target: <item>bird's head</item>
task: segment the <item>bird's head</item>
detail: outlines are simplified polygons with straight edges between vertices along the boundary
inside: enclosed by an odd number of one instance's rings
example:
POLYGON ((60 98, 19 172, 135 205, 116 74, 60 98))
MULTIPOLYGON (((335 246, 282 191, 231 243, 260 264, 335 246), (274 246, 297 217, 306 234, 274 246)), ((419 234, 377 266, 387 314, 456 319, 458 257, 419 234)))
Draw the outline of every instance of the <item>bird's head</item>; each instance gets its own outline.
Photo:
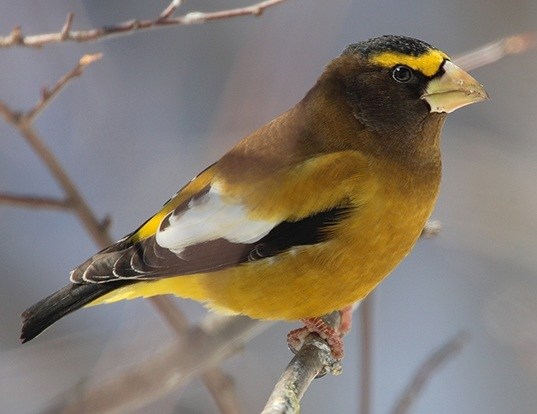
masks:
POLYGON ((487 99, 488 95, 480 84, 466 72, 454 64, 446 54, 423 41, 402 36, 388 35, 349 45, 342 54, 328 65, 325 74, 332 74, 343 84, 344 92, 356 118, 371 131, 382 134, 393 134, 404 130, 407 134, 420 127, 428 116, 443 118, 445 114, 472 103, 487 99))

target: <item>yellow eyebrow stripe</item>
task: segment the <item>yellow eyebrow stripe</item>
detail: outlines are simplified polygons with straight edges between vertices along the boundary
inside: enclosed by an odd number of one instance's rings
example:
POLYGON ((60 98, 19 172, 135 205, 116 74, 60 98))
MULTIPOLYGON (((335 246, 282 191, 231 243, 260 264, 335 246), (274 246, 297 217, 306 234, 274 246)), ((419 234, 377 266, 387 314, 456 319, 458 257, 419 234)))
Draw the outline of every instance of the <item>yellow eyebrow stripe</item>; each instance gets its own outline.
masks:
POLYGON ((432 76, 437 73, 444 59, 449 59, 449 57, 441 51, 433 49, 426 52, 418 56, 413 56, 397 52, 382 52, 371 57, 370 61, 375 64, 385 67, 390 68, 397 65, 405 65, 424 74, 426 76, 432 76))

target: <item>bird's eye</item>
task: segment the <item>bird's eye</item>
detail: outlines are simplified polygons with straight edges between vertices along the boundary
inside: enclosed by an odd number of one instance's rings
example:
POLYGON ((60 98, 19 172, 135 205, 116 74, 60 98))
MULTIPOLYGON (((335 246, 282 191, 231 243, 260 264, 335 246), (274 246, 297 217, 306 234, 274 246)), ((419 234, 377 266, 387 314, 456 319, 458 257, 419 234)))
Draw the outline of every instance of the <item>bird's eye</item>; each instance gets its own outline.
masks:
POLYGON ((406 66, 397 66, 393 69, 392 73, 392 77, 398 82, 403 83, 407 82, 411 80, 413 75, 412 70, 406 66))

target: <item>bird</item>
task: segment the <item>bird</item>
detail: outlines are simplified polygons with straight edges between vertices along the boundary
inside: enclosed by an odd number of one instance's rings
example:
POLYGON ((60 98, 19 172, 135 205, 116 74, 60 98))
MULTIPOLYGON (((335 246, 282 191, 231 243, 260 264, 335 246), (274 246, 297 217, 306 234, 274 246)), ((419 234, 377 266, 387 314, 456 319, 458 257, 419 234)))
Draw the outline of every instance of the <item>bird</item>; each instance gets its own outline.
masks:
POLYGON ((69 284, 22 312, 21 342, 29 341, 58 320, 79 308, 129 299, 169 294, 201 302, 214 311, 266 320, 303 321, 304 327, 291 332, 288 337, 289 344, 296 349, 304 335, 315 331, 328 341, 335 358, 343 357, 342 337, 350 324, 339 330, 325 324, 321 316, 338 311, 348 319, 351 306, 365 298, 412 250, 435 206, 441 179, 440 135, 447 114, 459 108, 488 98, 485 88, 440 50, 421 40, 397 35, 385 35, 349 45, 325 67, 316 83, 295 106, 245 137, 229 151, 184 186, 155 214, 129 235, 92 256, 71 272, 69 284))

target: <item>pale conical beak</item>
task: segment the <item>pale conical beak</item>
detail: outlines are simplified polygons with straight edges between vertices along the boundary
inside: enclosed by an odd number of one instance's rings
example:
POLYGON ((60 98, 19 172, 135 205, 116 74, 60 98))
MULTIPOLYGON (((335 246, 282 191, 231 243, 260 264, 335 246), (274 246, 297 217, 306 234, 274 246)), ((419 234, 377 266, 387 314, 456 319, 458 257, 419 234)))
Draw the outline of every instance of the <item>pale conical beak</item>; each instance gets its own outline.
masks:
POLYGON ((480 83, 466 72, 447 59, 443 66, 445 73, 439 77, 432 79, 429 83, 424 94, 420 97, 430 104, 431 112, 450 113, 459 108, 477 102, 488 99, 488 94, 480 83))

